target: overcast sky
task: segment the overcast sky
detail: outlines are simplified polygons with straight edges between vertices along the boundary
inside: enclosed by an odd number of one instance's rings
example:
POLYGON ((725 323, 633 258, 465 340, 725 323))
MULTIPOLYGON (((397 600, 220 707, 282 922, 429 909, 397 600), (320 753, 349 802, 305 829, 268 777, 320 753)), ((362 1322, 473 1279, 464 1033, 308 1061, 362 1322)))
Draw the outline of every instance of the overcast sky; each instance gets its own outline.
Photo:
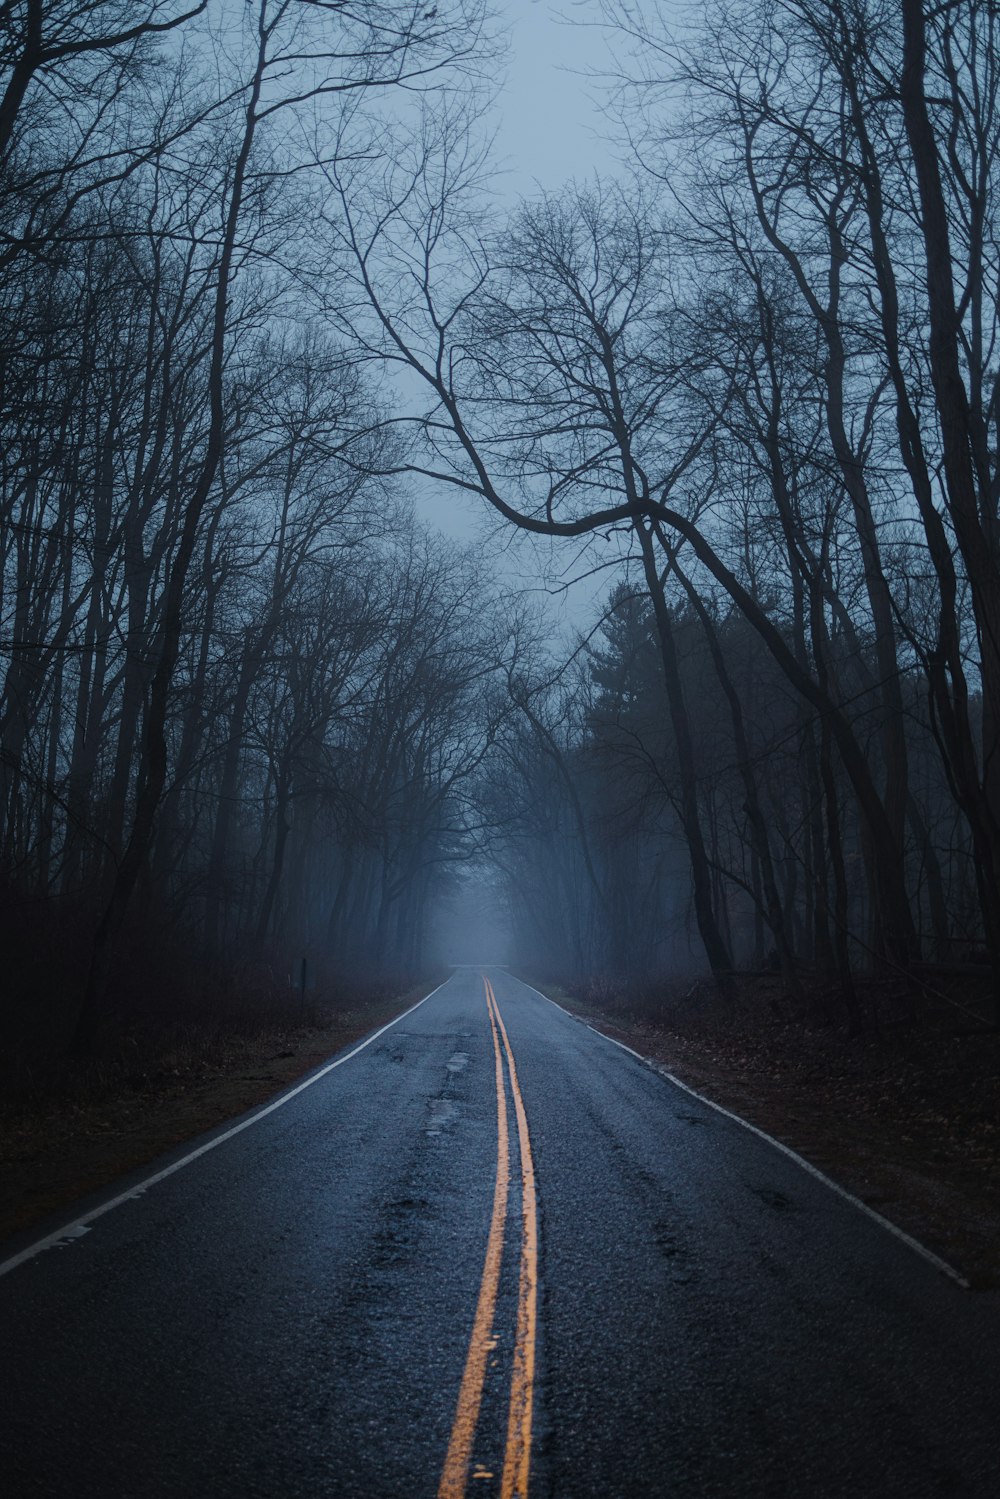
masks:
POLYGON ((498 155, 511 169, 503 181, 513 195, 532 194, 536 182, 550 190, 572 177, 587 178, 596 169, 603 174, 615 171, 614 151, 603 138, 608 126, 599 112, 600 84, 586 73, 606 68, 609 54, 596 0, 565 0, 562 4, 546 0, 507 0, 502 10, 511 28, 511 56, 500 108, 498 155))
MULTIPOLYGON (((500 10, 510 29, 510 51, 506 82, 498 102, 495 160, 504 169, 495 186, 509 205, 542 189, 552 191, 571 178, 586 180, 596 171, 607 177, 618 170, 614 146, 604 137, 609 129, 598 108, 600 85, 588 72, 605 69, 609 55, 596 1, 507 0, 500 10)), ((466 542, 482 537, 486 528, 504 548, 497 561, 515 585, 558 589, 560 584, 588 567, 578 561, 578 546, 530 540, 510 527, 491 522, 483 503, 450 492, 440 495, 427 490, 419 498, 420 513, 447 536, 466 542)), ((609 577, 575 586, 562 607, 556 594, 554 608, 570 627, 590 621, 595 594, 603 596, 612 585, 609 577)))

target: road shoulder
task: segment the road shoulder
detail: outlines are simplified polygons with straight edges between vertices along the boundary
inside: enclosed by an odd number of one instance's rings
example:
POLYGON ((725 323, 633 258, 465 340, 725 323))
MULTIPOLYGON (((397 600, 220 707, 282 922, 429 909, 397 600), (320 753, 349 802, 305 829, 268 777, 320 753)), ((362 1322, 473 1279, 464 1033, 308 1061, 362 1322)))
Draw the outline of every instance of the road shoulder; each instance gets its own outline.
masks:
POLYGON ((157 1071, 109 1089, 105 1096, 82 1100, 55 1100, 5 1111, 0 1117, 0 1243, 22 1234, 163 1155, 265 1103, 374 1030, 399 1016, 434 987, 430 982, 393 997, 345 1011, 323 1024, 269 1031, 238 1040, 209 1059, 192 1054, 165 1055, 157 1071))
POLYGON ((986 1087, 961 1091, 943 1068, 920 1068, 912 1057, 894 1059, 831 1046, 829 1038, 781 1039, 722 1032, 696 1037, 607 1010, 550 984, 538 987, 577 1018, 634 1051, 697 1092, 783 1144, 860 1201, 955 1268, 977 1289, 1000 1287, 1000 1134, 996 1127, 997 1093, 988 1089, 989 1075, 976 1079, 986 1087))

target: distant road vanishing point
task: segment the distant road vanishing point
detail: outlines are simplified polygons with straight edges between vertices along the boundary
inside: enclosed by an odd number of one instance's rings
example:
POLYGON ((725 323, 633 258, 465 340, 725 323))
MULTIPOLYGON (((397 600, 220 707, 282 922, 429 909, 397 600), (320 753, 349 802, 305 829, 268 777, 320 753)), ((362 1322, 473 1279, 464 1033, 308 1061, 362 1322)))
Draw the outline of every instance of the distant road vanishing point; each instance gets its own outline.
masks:
POLYGON ((27 1239, 11 1245, 0 1276, 0 1495, 54 1499, 476 1499, 639 1499, 848 1499, 996 1499, 1000 1492, 1000 1297, 965 1291, 773 1146, 680 1089, 500 969, 463 969, 411 1011, 254 1114, 192 1144, 85 1205, 46 1249, 27 1239))

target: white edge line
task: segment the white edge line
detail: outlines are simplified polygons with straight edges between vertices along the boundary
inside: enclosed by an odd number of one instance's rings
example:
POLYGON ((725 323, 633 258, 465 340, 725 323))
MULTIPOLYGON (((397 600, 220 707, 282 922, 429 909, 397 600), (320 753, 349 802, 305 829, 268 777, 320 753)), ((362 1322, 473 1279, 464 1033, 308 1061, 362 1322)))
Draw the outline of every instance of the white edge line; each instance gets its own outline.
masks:
POLYGON ((820 1170, 790 1147, 734 1112, 715 1102, 685 1083, 665 1067, 605 1033, 525 982, 524 986, 606 1041, 624 1051, 686 1093, 769 1144, 912 1250, 963 1289, 971 1290, 971 1283, 953 1266, 820 1170))
POLYGON ((240 1122, 159 1171, 145 1178, 135 1185, 100 1204, 84 1215, 70 1222, 0 1263, 0 1277, 48 1249, 69 1240, 83 1236, 94 1221, 126 1202, 144 1194, 147 1190, 258 1122, 364 1050, 389 1029, 411 1014, 450 981, 450 977, 406 1010, 388 1022, 347 1053, 322 1067, 311 1076, 261 1107, 240 1122))

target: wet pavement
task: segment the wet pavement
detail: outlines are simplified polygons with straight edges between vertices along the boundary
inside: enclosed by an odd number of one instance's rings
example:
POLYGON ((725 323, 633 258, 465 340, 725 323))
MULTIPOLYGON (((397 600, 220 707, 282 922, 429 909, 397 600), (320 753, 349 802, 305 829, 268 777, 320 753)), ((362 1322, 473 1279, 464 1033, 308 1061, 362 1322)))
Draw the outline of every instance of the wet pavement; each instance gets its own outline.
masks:
MULTIPOLYGON (((466 969, 351 1058, 195 1160, 94 1220, 89 1229, 0 1276, 0 1493, 8 1497, 295 1499, 299 1495, 434 1499, 452 1434, 494 1210, 498 1140, 495 1048, 480 972, 466 969)), ((1000 1495, 1000 1297, 962 1290, 774 1148, 681 1091, 499 969, 490 971, 523 1097, 538 1197, 538 1273, 530 1493, 540 1499, 631 1499, 631 1495, 737 1499, 1000 1495)), ((510 1113, 511 1188, 490 1347, 466 1490, 473 1495, 500 1495, 518 1317, 522 1206, 517 1131, 510 1113)), ((124 1185, 134 1187, 169 1162, 158 1162, 124 1185)))

